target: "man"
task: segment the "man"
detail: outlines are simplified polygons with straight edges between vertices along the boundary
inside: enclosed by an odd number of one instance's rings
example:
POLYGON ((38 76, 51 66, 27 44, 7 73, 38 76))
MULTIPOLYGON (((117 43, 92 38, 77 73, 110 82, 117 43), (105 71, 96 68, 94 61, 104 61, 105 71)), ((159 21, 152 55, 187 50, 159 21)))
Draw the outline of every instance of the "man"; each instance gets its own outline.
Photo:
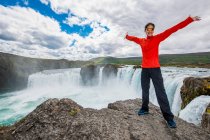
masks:
POLYGON ((140 38, 133 36, 129 36, 127 33, 125 38, 128 40, 133 41, 138 44, 139 44, 142 50, 143 57, 142 59, 142 63, 141 67, 142 67, 141 75, 142 97, 142 102, 143 100, 142 106, 138 113, 138 115, 144 115, 149 113, 149 109, 148 107, 149 101, 149 97, 150 79, 151 77, 154 86, 158 102, 163 116, 167 123, 170 128, 176 128, 176 123, 174 120, 174 116, 171 111, 170 108, 167 96, 165 90, 159 62, 159 56, 158 52, 159 48, 159 44, 173 33, 177 31, 178 30, 183 28, 189 24, 194 21, 199 21, 201 17, 195 16, 196 17, 189 16, 188 18, 176 25, 170 28, 159 34, 153 36, 154 32, 155 26, 153 23, 149 23, 145 25, 145 32, 147 37, 145 38, 140 38))

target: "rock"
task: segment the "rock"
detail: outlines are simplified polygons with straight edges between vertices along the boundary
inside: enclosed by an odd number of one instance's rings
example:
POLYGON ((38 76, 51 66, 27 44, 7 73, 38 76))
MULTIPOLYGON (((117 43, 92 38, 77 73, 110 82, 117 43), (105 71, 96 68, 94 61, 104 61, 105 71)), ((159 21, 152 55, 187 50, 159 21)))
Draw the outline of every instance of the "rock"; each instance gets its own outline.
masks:
POLYGON ((203 128, 209 132, 210 134, 210 103, 207 108, 202 117, 201 125, 202 127, 203 128))
POLYGON ((110 64, 106 64, 103 69, 102 72, 103 77, 108 77, 106 78, 112 77, 116 77, 117 76, 118 68, 116 65, 110 64))
POLYGON ((4 131, 4 133, 0 133, 0 138, 11 139, 20 140, 28 140, 41 139, 46 140, 50 139, 65 140, 91 140, 95 139, 102 140, 138 140, 142 139, 147 140, 173 140, 177 139, 188 140, 205 140, 210 139, 210 135, 204 130, 197 126, 188 123, 178 118, 175 118, 178 127, 175 129, 168 128, 160 112, 159 108, 151 104, 149 105, 150 109, 150 114, 143 116, 139 116, 135 113, 139 108, 141 104, 141 100, 139 99, 120 101, 108 104, 108 108, 104 108, 99 110, 88 108, 84 108, 79 105, 73 101, 69 99, 49 99, 37 107, 34 111, 29 114, 23 119, 4 131), (76 111, 76 113, 71 114, 72 110, 76 111))
POLYGON ((116 65, 110 64, 106 64, 103 69, 102 72, 102 76, 103 84, 106 84, 107 80, 108 79, 115 78, 117 75, 118 70, 118 66, 116 65))
POLYGON ((100 67, 96 65, 87 65, 83 67, 82 66, 80 73, 82 80, 82 84, 87 86, 91 86, 98 85, 99 79, 99 75, 100 67))
POLYGON ((210 95, 210 77, 198 78, 192 77, 188 77, 186 78, 185 78, 183 82, 183 86, 181 88, 181 92, 180 90, 182 101, 181 109, 182 107, 182 109, 195 98, 201 95, 210 95))
POLYGON ((141 65, 135 65, 134 64, 133 69, 141 68, 141 65))

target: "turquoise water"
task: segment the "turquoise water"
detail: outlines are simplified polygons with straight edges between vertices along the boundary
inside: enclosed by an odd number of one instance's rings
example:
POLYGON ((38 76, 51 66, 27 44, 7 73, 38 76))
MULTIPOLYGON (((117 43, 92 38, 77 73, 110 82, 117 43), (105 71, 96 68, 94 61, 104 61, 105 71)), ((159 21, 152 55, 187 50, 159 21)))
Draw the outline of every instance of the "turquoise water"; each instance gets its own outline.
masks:
POLYGON ((35 109, 36 107, 37 106, 43 102, 45 100, 39 100, 31 101, 21 102, 21 101, 17 99, 18 100, 13 100, 13 97, 15 97, 15 95, 7 93, 9 94, 7 95, 0 95, 0 102, 1 100, 0 107, 0 116, 1 120, 0 122, 0 126, 5 125, 11 125, 18 121, 24 117, 31 111, 35 109), (19 107, 20 103, 22 105, 20 109, 19 107), (6 119, 5 117, 6 115, 6 119))

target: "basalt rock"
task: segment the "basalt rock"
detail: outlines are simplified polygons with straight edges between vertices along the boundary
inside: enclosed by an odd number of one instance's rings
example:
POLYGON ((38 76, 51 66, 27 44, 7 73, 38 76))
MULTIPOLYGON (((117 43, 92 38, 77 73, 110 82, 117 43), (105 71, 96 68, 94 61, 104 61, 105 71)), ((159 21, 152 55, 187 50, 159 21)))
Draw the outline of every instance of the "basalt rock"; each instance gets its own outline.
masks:
POLYGON ((111 79, 116 77, 117 75, 118 70, 118 66, 116 65, 110 64, 106 64, 103 69, 102 72, 102 76, 103 84, 105 85, 108 79, 111 79))
POLYGON ((150 110, 150 114, 143 116, 138 116, 136 112, 137 112, 141 104, 141 100, 139 99, 128 100, 122 101, 118 101, 114 103, 109 103, 108 108, 104 108, 99 110, 88 108, 84 108, 79 105, 73 101, 69 99, 49 99, 37 107, 34 111, 29 114, 24 118, 12 126, 0 130, 0 139, 14 140, 34 140, 40 139, 47 140, 51 139, 60 140, 174 140, 178 139, 185 140, 205 140, 210 139, 210 134, 206 131, 199 127, 188 123, 180 119, 175 117, 176 122, 178 127, 174 129, 169 128, 163 118, 159 108, 151 104, 149 106, 150 110))
POLYGON ((116 65, 108 64, 106 65, 105 65, 102 71, 103 78, 104 77, 109 77, 107 78, 111 77, 115 76, 113 77, 117 76, 118 68, 116 65))
POLYGON ((136 69, 141 68, 141 65, 135 65, 134 64, 133 69, 136 69))
POLYGON ((210 95, 210 77, 199 78, 193 77, 188 77, 186 78, 185 78, 183 82, 183 86, 181 88, 181 92, 180 90, 181 95, 182 103, 181 107, 182 109, 195 98, 201 95, 210 95))
POLYGON ((83 67, 82 66, 80 73, 82 80, 83 85, 91 86, 96 85, 99 83, 99 75, 100 67, 96 65, 87 65, 83 67))
POLYGON ((207 108, 206 109, 206 110, 203 115, 202 117, 201 126, 210 133, 210 103, 207 108))

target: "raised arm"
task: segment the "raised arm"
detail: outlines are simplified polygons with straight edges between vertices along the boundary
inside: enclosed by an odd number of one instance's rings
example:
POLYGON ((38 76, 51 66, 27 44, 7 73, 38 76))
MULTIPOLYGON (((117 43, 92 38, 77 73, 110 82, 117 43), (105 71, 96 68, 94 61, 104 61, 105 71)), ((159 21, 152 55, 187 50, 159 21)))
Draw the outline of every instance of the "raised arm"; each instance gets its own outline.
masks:
POLYGON ((189 16, 188 18, 172 27, 157 35, 157 37, 161 40, 159 41, 163 41, 164 40, 168 37, 173 33, 179 30, 180 29, 181 29, 185 27, 189 24, 194 21, 196 21, 200 20, 200 17, 197 16, 193 17, 189 16))
POLYGON ((128 32, 125 37, 127 40, 132 41, 138 44, 140 43, 140 38, 134 36, 130 36, 129 37, 128 32))

